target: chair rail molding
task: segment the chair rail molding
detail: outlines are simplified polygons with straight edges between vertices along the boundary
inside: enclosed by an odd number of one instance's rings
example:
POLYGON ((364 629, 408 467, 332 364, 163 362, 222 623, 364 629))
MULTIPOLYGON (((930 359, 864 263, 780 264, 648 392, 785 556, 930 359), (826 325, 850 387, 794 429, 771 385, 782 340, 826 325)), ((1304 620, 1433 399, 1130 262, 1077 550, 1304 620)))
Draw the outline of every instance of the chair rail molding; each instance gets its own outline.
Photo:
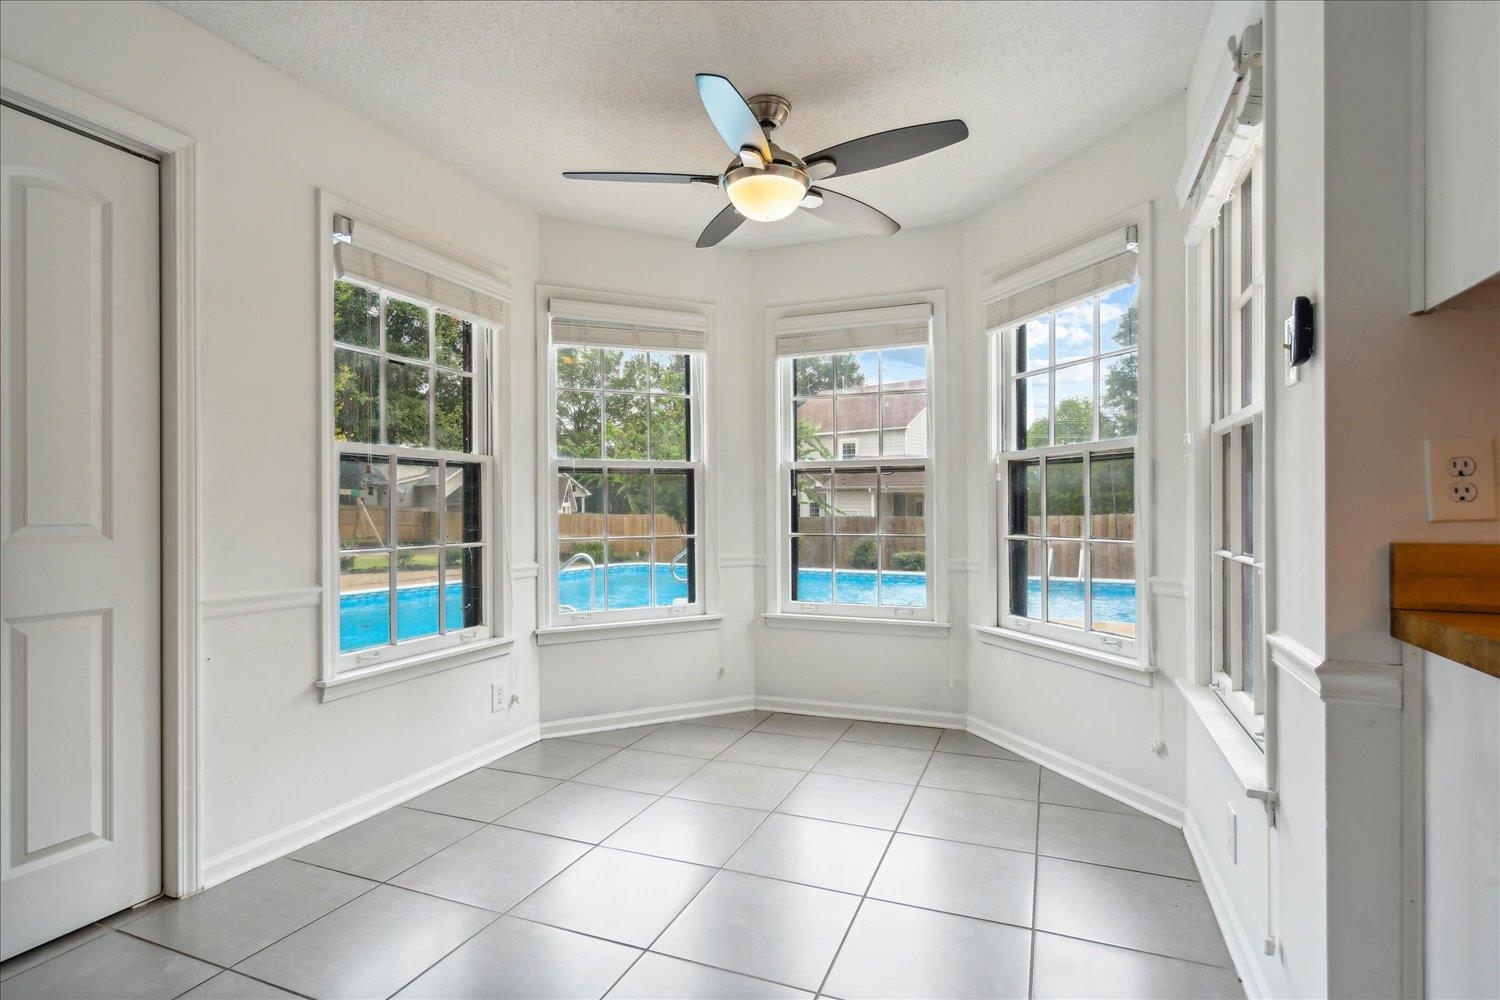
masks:
POLYGON ((1402 706, 1402 664, 1355 661, 1326 660, 1291 637, 1279 632, 1267 634, 1266 640, 1271 652, 1271 660, 1278 668, 1313 692, 1325 703, 1338 702, 1371 705, 1399 710, 1402 706))
POLYGON ((321 586, 311 586, 268 591, 206 597, 202 601, 202 617, 204 621, 266 613, 299 608, 315 608, 320 606, 323 591, 321 586))

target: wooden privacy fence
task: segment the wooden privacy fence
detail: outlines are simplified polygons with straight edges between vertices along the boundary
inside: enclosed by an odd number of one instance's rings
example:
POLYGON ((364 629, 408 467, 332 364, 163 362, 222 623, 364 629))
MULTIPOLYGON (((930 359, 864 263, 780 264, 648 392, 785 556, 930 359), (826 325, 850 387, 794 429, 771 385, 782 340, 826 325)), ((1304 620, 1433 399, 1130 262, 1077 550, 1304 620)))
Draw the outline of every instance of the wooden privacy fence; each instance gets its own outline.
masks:
MULTIPOLYGON (((1083 547, 1081 541, 1083 517, 1079 515, 1049 515, 1049 545, 1052 551, 1050 573, 1053 578, 1074 579, 1079 578, 1083 547)), ((1134 580, 1136 575, 1134 544, 1105 544, 1094 546, 1092 552, 1092 574, 1095 579, 1115 579, 1134 580)), ((1105 514, 1093 516, 1091 530, 1093 542, 1132 541, 1134 537, 1134 514, 1105 514)), ((1042 542, 1016 542, 1027 546, 1027 575, 1033 577, 1042 575, 1045 563, 1042 542)), ((1030 517, 1027 531, 1037 535, 1041 529, 1041 517, 1030 517)))
POLYGON ((668 514, 625 514, 574 513, 558 515, 558 538, 599 538, 604 536, 607 520, 608 536, 614 538, 683 535, 689 533, 683 524, 668 514))
POLYGON ((820 534, 829 533, 836 529, 840 535, 875 535, 879 529, 883 534, 925 535, 925 516, 884 517, 884 529, 879 528, 883 519, 873 516, 838 516, 822 515, 816 517, 798 516, 796 529, 798 533, 820 534))
MULTIPOLYGON (((446 539, 451 543, 463 539, 463 514, 459 511, 435 511, 423 508, 398 507, 396 511, 396 537, 400 545, 437 544, 444 536, 439 533, 440 517, 446 522, 440 526, 446 529, 446 539)), ((362 506, 341 504, 339 508, 339 531, 341 539, 359 538, 364 541, 378 540, 381 547, 389 546, 389 507, 367 503, 362 506)))

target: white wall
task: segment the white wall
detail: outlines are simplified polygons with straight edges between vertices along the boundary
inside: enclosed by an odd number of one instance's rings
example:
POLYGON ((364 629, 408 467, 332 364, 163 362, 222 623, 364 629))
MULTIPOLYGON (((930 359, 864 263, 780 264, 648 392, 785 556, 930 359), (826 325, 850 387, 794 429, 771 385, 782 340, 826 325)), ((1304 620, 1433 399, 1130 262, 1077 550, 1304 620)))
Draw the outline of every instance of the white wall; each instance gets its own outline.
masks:
MULTIPOLYGON (((480 187, 453 169, 155 4, 7 3, 0 10, 0 49, 5 56, 175 128, 199 141, 203 593, 206 599, 299 591, 319 586, 318 240, 315 193, 323 186, 511 271, 515 329, 530 330, 537 254, 537 216, 480 187)), ((318 608, 302 607, 203 623, 203 855, 220 873, 280 851, 318 816, 537 723, 538 695, 535 648, 523 641, 512 654, 326 704, 317 700, 318 608), (521 703, 506 714, 490 714, 489 683, 513 675, 521 703)), ((524 467, 509 502, 526 532, 534 497, 524 467)), ((524 408, 532 379, 529 355, 508 369, 512 397, 524 408)), ((514 605, 519 630, 531 628, 531 597, 523 588, 514 605)), ((518 421, 516 446, 529 448, 529 423, 518 421)))
POLYGON ((1428 652, 1424 657, 1425 866, 1426 956, 1425 966, 1426 994, 1431 997, 1500 997, 1500 815, 1500 680, 1428 652))
MULTIPOLYGON (((1138 553, 1166 592, 1180 594, 1185 575, 1185 534, 1170 527, 1187 523, 1185 466, 1183 461, 1184 267, 1183 222, 1172 191, 1183 156, 1183 101, 1178 99, 1156 108, 970 218, 963 225, 968 314, 960 347, 968 401, 965 463, 970 557, 981 561, 968 614, 975 624, 995 625, 991 553, 996 533, 987 406, 988 350, 976 298, 988 275, 1082 235, 1092 235, 1112 218, 1151 202, 1150 250, 1154 261, 1143 282, 1154 316, 1141 338, 1151 380, 1140 387, 1155 413, 1142 432, 1156 452, 1148 474, 1155 506, 1152 542, 1138 553)), ((1182 643, 1184 603, 1179 596, 1148 596, 1156 637, 1154 659, 1161 672, 1150 687, 988 645, 968 635, 969 715, 1107 771, 1175 804, 1183 801, 1183 708, 1171 679, 1186 676, 1187 662, 1182 643), (1158 737, 1165 741, 1165 753, 1153 753, 1150 746, 1158 737)))

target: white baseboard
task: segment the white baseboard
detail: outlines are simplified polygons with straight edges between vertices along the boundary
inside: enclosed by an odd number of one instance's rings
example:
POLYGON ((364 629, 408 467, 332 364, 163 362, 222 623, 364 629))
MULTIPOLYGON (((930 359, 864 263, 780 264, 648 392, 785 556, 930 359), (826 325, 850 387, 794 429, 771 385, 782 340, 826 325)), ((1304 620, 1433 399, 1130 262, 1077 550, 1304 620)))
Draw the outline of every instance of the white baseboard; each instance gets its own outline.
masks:
POLYGON ((684 703, 648 708, 555 720, 541 723, 541 737, 550 738, 584 734, 606 730, 725 714, 749 710, 755 707, 752 695, 684 703))
POLYGON ((1189 851, 1200 874, 1202 884, 1222 933, 1236 970, 1251 999, 1263 998, 1271 995, 1264 977, 1259 959, 1262 949, 1252 946, 1251 940, 1239 920, 1222 879, 1214 864, 1195 820, 1189 815, 1183 830, 1189 851))
POLYGON ((835 702, 793 698, 756 696, 755 707, 762 710, 808 715, 837 717, 866 721, 886 722, 954 729, 965 729, 965 716, 961 713, 914 709, 856 703, 835 702))
POLYGON ((1179 828, 1184 827, 1185 813, 1184 806, 1144 787, 1123 779, 1085 762, 971 715, 967 717, 967 728, 969 732, 1009 749, 1062 775, 1129 806, 1179 828))
POLYGON ((305 820, 300 821, 208 859, 202 864, 201 887, 206 889, 267 862, 290 853, 453 779, 501 756, 529 745, 540 737, 539 728, 534 725, 430 767, 305 820))

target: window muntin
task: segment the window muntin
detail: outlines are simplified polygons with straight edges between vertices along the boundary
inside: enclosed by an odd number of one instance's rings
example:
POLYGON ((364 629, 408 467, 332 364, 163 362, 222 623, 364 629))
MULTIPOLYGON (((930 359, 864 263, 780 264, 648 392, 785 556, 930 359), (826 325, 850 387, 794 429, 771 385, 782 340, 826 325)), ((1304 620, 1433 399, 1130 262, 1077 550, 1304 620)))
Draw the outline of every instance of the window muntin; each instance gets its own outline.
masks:
POLYGON ((929 347, 911 344, 781 358, 782 404, 789 423, 780 469, 785 507, 783 611, 870 617, 932 618, 934 599, 927 561, 933 527, 927 516, 931 472, 929 347))
POLYGON ((704 354, 693 351, 643 350, 554 343, 549 358, 553 399, 549 481, 555 484, 551 570, 555 584, 551 618, 560 624, 646 619, 704 612, 700 549, 704 354))
POLYGON ((1136 548, 1136 440, 1139 405, 1140 280, 1138 276, 1058 306, 999 331, 1000 431, 1003 452, 997 461, 1003 485, 999 495, 1001 524, 999 615, 1000 625, 1121 654, 1133 652, 1141 606, 1136 548))
POLYGON ((487 580, 490 550, 485 524, 491 459, 481 401, 486 398, 489 327, 443 308, 340 277, 333 283, 333 419, 336 471, 337 651, 345 667, 377 663, 395 654, 414 654, 488 635, 492 629, 487 580))
POLYGON ((1264 493, 1262 449, 1264 417, 1264 251, 1261 207, 1257 204, 1258 155, 1245 165, 1228 200, 1223 203, 1200 251, 1209 278, 1210 422, 1209 428, 1210 648, 1212 684, 1251 737, 1262 739, 1264 729, 1264 568, 1263 517, 1264 493))

